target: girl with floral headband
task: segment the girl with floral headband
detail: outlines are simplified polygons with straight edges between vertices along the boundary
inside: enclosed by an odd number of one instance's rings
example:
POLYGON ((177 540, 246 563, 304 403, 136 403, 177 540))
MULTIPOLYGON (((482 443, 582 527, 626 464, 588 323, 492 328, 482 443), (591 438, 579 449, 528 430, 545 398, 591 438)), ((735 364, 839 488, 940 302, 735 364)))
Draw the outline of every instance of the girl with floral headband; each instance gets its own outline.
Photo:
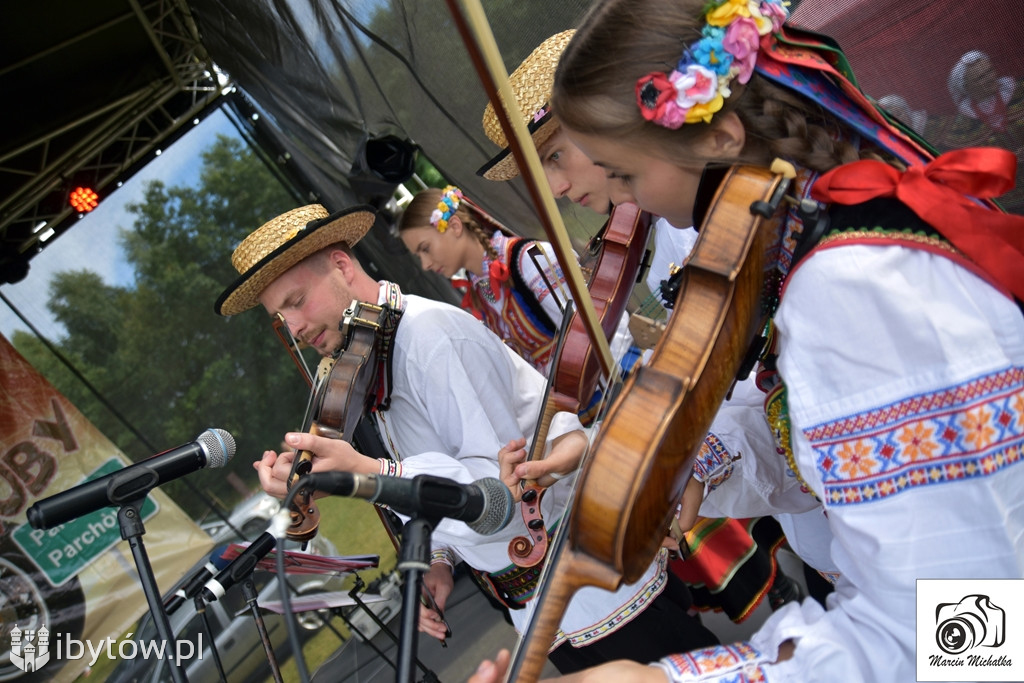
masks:
MULTIPOLYGON (((591 680, 911 681, 945 673, 934 662, 957 661, 957 679, 978 680, 992 675, 965 655, 992 655, 964 630, 944 629, 924 579, 951 580, 949 603, 978 592, 978 580, 1024 578, 1024 457, 1024 218, 1003 213, 989 201, 1012 188, 1016 161, 1011 151, 990 148, 958 150, 939 156, 877 110, 855 85, 841 52, 829 39, 786 27, 782 0, 607 0, 594 6, 561 56, 551 102, 570 138, 613 179, 613 201, 632 201, 678 225, 702 224, 698 201, 722 183, 721 168, 741 164, 769 169, 777 157, 794 169, 786 203, 759 228, 769 234, 763 303, 769 316, 764 338, 755 344, 766 418, 776 437, 777 452, 762 450, 698 461, 683 503, 709 516, 796 511, 822 504, 834 540, 824 547, 792 534, 789 543, 805 558, 818 554, 840 571, 826 610, 810 599, 777 610, 747 642, 671 656, 646 667, 622 663, 591 672, 591 680)), ((1020 582, 992 581, 989 604, 1017 603, 999 588, 1020 582)), ((475 681, 495 676, 495 666, 486 662, 475 681)))
MULTIPOLYGON (((429 188, 418 193, 408 205, 399 222, 399 235, 411 252, 419 257, 423 267, 451 279, 464 269, 468 275, 467 292, 462 306, 470 309, 510 346, 543 374, 549 373, 564 306, 571 295, 551 244, 515 236, 454 186, 443 189, 429 188)), ((613 357, 622 358, 628 351, 632 341, 624 324, 612 342, 613 357)))

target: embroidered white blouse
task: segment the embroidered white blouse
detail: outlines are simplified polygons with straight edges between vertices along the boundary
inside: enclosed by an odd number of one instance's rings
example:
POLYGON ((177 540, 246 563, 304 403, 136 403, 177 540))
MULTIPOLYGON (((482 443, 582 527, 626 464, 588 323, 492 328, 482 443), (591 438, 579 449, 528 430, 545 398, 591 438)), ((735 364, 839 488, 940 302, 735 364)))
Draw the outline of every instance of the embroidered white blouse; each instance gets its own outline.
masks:
MULTIPOLYGON (((671 681, 912 681, 916 679, 916 580, 924 578, 1024 578, 1024 367, 1024 317, 1016 304, 949 259, 921 250, 890 246, 851 245, 817 252, 791 274, 775 318, 779 349, 778 370, 786 386, 794 456, 801 477, 823 503, 832 540, 826 548, 798 528, 786 529, 790 541, 814 567, 829 564, 840 573, 826 611, 811 599, 779 609, 748 642, 665 658, 657 663, 671 681), (792 659, 774 665, 780 643, 792 639, 797 645, 792 659)), ((738 459, 708 457, 696 470, 710 490, 702 514, 761 514, 773 510, 814 512, 815 502, 771 449, 753 448, 738 459)))

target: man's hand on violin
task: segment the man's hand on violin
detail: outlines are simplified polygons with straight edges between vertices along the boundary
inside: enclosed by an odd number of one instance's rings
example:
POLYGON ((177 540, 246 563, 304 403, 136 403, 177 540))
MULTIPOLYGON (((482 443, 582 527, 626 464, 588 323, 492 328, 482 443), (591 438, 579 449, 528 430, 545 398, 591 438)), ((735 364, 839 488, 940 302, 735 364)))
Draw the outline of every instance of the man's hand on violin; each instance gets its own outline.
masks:
POLYGON ((287 493, 292 465, 297 453, 307 452, 311 454, 311 472, 336 471, 345 471, 363 474, 377 474, 380 470, 379 460, 358 453, 350 443, 340 439, 333 439, 302 432, 291 432, 285 435, 285 443, 296 451, 279 453, 269 450, 263 453, 263 457, 253 464, 259 475, 262 488, 271 495, 282 499, 287 493))
POLYGON ((258 473, 261 486, 265 492, 279 499, 283 499, 287 493, 288 487, 288 477, 295 454, 287 451, 280 454, 272 450, 264 451, 262 458, 252 464, 258 473))

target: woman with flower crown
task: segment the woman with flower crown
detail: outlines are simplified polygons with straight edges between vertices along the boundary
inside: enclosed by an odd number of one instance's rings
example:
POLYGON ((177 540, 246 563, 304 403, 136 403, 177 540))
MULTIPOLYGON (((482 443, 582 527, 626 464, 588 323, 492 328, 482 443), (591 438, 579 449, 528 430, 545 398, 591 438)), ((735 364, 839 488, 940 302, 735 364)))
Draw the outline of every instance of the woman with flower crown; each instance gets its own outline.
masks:
MULTIPOLYGON (((735 165, 775 168, 791 176, 787 202, 759 228, 769 235, 763 298, 768 318, 763 339, 755 345, 764 413, 776 437, 777 453, 759 449, 734 460, 699 460, 683 508, 714 516, 760 507, 760 515, 823 505, 833 540, 824 546, 795 534, 788 539, 802 557, 816 553, 838 569, 836 585, 825 609, 810 599, 781 608, 746 642, 670 656, 645 667, 621 662, 585 672, 577 680, 728 681, 909 681, 950 675, 941 662, 956 664, 957 679, 989 678, 1003 642, 999 607, 1020 602, 1010 590, 1024 574, 1024 314, 1024 218, 1004 213, 992 201, 1012 188, 1017 160, 1010 151, 992 148, 958 150, 939 156, 880 114, 856 86, 842 54, 831 40, 788 27, 783 0, 604 0, 593 8, 562 55, 551 102, 570 138, 613 179, 613 201, 631 201, 677 225, 701 224, 700 201, 724 182, 722 170, 735 165), (988 592, 973 627, 946 628, 941 606, 988 592), (944 580, 942 598, 925 579, 944 580)), ((483 665, 473 681, 494 680, 508 655, 483 665)))
MULTIPOLYGON (((515 236, 455 186, 443 189, 429 188, 418 193, 405 209, 399 223, 399 235, 411 252, 419 257, 423 267, 451 279, 464 269, 469 278, 463 307, 468 308, 520 355, 547 377, 550 370, 564 308, 571 295, 552 246, 548 243, 515 236)), ((611 342, 612 355, 627 369, 638 356, 631 352, 632 341, 624 319, 611 342)))

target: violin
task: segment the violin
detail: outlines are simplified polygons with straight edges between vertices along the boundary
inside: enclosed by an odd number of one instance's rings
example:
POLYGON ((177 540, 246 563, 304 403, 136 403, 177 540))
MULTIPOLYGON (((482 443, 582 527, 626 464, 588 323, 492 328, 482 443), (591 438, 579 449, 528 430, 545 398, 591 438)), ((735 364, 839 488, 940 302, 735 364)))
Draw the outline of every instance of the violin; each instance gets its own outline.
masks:
MULTIPOLYGON (((542 561, 548 551, 548 535, 541 508, 542 499, 546 489, 535 480, 523 480, 520 484, 520 512, 530 536, 516 536, 508 544, 508 557, 519 567, 533 567, 542 561)), ((579 411, 579 406, 570 398, 554 389, 553 374, 560 364, 569 326, 576 319, 572 303, 568 302, 565 309, 555 352, 552 358, 552 377, 546 385, 542 412, 537 422, 531 445, 529 460, 539 460, 543 455, 550 423, 556 413, 563 410, 579 411)))
MULTIPOLYGON (((587 286, 606 341, 613 336, 624 311, 632 288, 640 274, 651 225, 651 215, 633 204, 625 203, 614 208, 605 225, 588 247, 591 273, 587 286)), ((547 431, 554 414, 560 411, 577 413, 590 404, 602 375, 599 360, 581 317, 571 303, 566 306, 558 344, 552 361, 550 378, 546 392, 543 411, 533 438, 529 460, 536 460, 543 457, 547 431)), ((524 480, 521 485, 520 513, 531 536, 517 536, 510 541, 508 551, 510 559, 519 567, 534 567, 547 555, 548 537, 541 510, 541 503, 545 489, 534 480, 524 480)))
POLYGON ((514 658, 509 680, 534 682, 539 676, 563 614, 574 592, 587 585, 611 590, 638 580, 656 556, 687 482, 702 441, 766 315, 761 306, 766 253, 779 237, 761 228, 762 219, 775 213, 788 187, 788 178, 761 168, 738 166, 731 168, 716 193, 687 266, 682 271, 675 311, 648 363, 632 374, 609 411, 579 475, 571 514, 555 539, 536 597, 538 608, 514 658))
MULTIPOLYGON (((651 227, 651 215, 630 202, 614 207, 599 237, 587 247, 595 261, 587 289, 596 310, 605 339, 611 339, 625 310, 631 292, 640 275, 651 227)), ((590 404, 601 376, 601 367, 580 315, 573 313, 562 342, 562 348, 552 370, 553 390, 560 398, 565 410, 576 412, 590 404)))
MULTIPOLYGON (((346 310, 341 325, 343 340, 341 350, 333 357, 322 359, 318 371, 318 376, 306 430, 310 433, 329 438, 350 440, 360 419, 371 406, 374 395, 371 390, 377 378, 377 333, 382 323, 383 307, 354 300, 346 310)), ((313 538, 318 530, 320 513, 313 499, 311 490, 303 489, 295 494, 290 510, 291 519, 287 534, 288 538, 303 543, 313 538)), ((288 489, 311 470, 313 454, 307 450, 296 454, 288 478, 288 489)))

